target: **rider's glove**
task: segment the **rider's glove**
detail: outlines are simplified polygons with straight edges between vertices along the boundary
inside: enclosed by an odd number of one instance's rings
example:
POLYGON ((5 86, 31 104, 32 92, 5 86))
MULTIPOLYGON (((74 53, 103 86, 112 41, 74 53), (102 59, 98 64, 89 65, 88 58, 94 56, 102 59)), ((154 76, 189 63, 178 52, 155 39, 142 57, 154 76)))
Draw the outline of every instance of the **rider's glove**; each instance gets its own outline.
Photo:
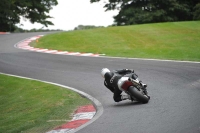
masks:
POLYGON ((132 73, 134 73, 134 70, 132 69, 123 69, 126 71, 132 73))

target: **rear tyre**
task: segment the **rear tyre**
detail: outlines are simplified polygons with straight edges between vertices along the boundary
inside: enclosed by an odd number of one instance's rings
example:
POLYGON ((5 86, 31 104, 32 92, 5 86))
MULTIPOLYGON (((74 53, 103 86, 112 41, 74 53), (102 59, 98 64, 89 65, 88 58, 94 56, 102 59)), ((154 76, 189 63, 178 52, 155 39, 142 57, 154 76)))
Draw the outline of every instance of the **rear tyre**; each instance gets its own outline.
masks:
POLYGON ((128 90, 128 91, 132 97, 133 95, 134 99, 135 97, 137 101, 143 103, 148 103, 149 99, 146 95, 145 96, 142 90, 140 90, 140 91, 136 88, 132 86, 130 86, 128 90))

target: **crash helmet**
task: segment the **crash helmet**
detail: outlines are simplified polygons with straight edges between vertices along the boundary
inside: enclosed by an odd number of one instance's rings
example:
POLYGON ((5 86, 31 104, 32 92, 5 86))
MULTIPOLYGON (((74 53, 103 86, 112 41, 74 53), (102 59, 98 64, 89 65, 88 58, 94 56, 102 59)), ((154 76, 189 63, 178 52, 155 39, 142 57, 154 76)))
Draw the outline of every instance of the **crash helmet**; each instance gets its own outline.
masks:
POLYGON ((111 71, 107 68, 103 68, 101 71, 101 74, 103 78, 105 78, 105 74, 111 71))

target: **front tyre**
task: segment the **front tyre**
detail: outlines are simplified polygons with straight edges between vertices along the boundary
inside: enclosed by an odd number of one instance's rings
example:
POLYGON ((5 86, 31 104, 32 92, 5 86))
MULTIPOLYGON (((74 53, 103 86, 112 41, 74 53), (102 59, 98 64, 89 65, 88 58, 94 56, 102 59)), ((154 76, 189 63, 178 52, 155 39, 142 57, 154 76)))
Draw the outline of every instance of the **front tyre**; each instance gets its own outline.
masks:
POLYGON ((128 89, 128 91, 132 97, 133 95, 134 99, 135 97, 137 101, 143 103, 148 103, 149 99, 146 95, 145 96, 142 90, 140 90, 140 91, 136 88, 132 86, 131 85, 128 89))

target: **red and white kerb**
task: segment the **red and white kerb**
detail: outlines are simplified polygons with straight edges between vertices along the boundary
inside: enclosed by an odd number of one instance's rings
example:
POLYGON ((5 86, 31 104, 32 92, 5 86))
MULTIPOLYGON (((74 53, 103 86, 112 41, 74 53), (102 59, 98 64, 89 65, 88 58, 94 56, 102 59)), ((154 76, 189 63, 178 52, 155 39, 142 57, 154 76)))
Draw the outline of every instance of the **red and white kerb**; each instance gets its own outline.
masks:
POLYGON ((44 35, 37 35, 39 36, 35 36, 24 40, 16 45, 16 47, 22 49, 31 51, 38 52, 53 54, 67 55, 82 56, 88 56, 97 57, 102 55, 104 54, 99 54, 87 53, 73 52, 65 51, 61 51, 48 49, 36 48, 29 46, 29 43, 33 41, 38 39, 44 35))

